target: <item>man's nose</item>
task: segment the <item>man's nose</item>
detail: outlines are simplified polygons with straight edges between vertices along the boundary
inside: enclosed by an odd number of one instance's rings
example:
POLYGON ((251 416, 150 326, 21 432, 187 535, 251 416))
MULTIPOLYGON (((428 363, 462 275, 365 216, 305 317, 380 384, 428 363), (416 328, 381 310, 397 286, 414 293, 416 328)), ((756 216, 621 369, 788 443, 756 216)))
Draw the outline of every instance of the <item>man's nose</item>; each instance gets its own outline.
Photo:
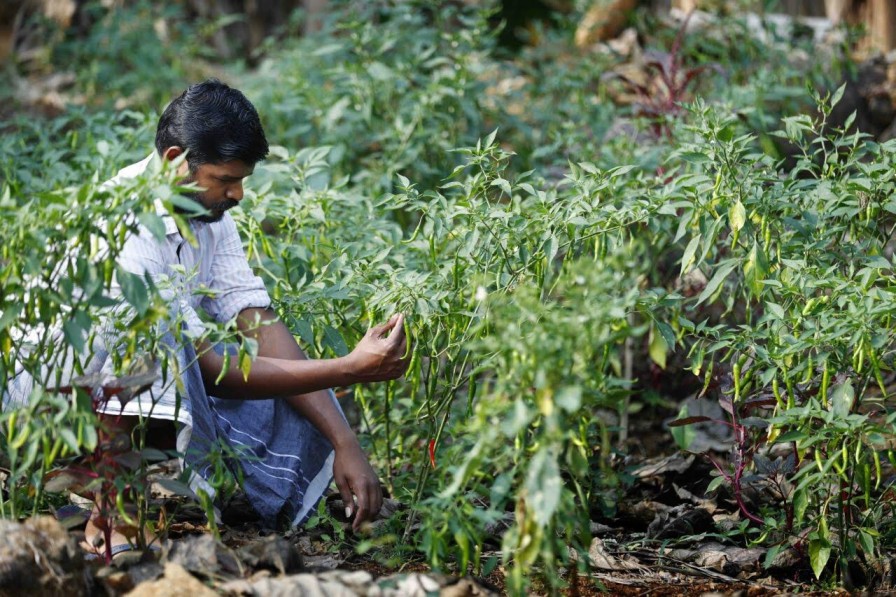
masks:
POLYGON ((236 201, 241 201, 244 195, 243 186, 240 184, 229 186, 226 195, 227 198, 236 201))

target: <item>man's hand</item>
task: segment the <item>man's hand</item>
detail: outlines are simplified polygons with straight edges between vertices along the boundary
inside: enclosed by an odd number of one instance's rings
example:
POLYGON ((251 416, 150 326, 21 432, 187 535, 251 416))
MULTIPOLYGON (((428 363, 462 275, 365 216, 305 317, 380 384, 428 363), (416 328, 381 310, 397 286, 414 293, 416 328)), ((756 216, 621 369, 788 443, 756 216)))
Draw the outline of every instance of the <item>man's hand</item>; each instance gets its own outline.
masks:
POLYGON ((377 476, 373 470, 358 443, 354 441, 346 446, 336 447, 333 468, 335 481, 346 508, 346 516, 350 517, 354 514, 352 524, 353 530, 357 532, 363 522, 373 519, 379 511, 382 505, 382 491, 377 476))
POLYGON ((372 327, 368 331, 352 352, 345 357, 348 363, 349 375, 353 377, 355 382, 368 382, 392 380, 402 376, 407 369, 409 363, 407 347, 407 339, 404 332, 404 316, 400 313, 391 317, 387 323, 372 327))

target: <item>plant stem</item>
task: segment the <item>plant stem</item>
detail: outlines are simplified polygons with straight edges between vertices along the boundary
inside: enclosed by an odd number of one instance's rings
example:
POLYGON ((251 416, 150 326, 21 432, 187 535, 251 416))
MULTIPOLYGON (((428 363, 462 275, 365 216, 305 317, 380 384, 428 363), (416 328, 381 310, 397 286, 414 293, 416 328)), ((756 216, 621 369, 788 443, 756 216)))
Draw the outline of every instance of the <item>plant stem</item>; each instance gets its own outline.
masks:
MULTIPOLYGON (((632 376, 633 378, 634 340, 630 334, 626 336, 624 344, 624 363, 623 378, 629 383, 629 391, 625 394, 619 414, 619 446, 623 448, 628 438, 629 418, 629 413, 631 398, 631 387, 633 384, 632 376)), ((631 311, 628 315, 628 324, 630 330, 634 325, 634 315, 631 311)))

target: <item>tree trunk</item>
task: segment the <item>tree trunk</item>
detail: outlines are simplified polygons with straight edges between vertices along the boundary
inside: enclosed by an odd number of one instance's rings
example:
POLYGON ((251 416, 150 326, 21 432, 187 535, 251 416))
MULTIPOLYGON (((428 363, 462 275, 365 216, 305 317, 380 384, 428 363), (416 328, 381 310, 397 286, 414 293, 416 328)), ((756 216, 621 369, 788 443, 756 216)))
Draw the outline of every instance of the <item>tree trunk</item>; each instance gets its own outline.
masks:
POLYGON ((611 0, 610 2, 600 1, 594 2, 582 19, 575 33, 575 42, 578 47, 586 47, 598 42, 614 38, 619 34, 627 21, 629 13, 635 8, 637 0, 611 0))
POLYGON ((785 14, 796 17, 824 17, 826 14, 826 3, 830 0, 783 0, 778 4, 778 9, 785 14))
POLYGON ((829 20, 836 24, 846 19, 852 0, 825 0, 825 6, 826 14, 829 20))
POLYGON ((892 0, 825 0, 828 18, 835 24, 844 21, 851 24, 864 24, 867 36, 859 43, 859 50, 866 51, 877 51, 887 52, 896 48, 896 3, 892 0))
POLYGON ((896 47, 896 4, 891 0, 870 0, 865 7, 865 22, 868 34, 865 40, 867 49, 888 52, 896 47))
POLYGON ((672 0, 672 7, 687 13, 698 9, 698 0, 672 0))

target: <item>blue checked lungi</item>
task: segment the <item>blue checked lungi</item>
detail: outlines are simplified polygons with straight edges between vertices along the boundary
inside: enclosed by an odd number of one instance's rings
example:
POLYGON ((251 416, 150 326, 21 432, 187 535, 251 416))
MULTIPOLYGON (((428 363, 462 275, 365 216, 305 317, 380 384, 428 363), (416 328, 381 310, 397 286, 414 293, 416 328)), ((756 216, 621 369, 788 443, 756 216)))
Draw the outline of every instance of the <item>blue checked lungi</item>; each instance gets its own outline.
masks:
MULTIPOLYGON (((215 496, 215 489, 207 481, 214 474, 215 453, 224 454, 226 464, 240 469, 232 472, 241 479, 244 492, 265 525, 275 529, 285 523, 296 528, 305 522, 327 490, 333 478, 334 450, 328 439, 308 420, 295 411, 284 399, 251 400, 223 399, 207 395, 193 345, 188 340, 175 344, 173 333, 163 335, 163 342, 178 361, 181 381, 179 407, 187 411, 174 417, 179 423, 177 447, 182 465, 190 474, 190 484, 194 491, 202 489, 210 496, 215 496)), ((17 371, 3 391, 3 410, 23 407, 31 399, 34 381, 27 372, 17 371)), ((120 407, 113 397, 103 410, 105 414, 114 416, 120 407)), ((101 350, 93 359, 97 362, 106 361, 101 350)), ((342 414, 332 390, 328 395, 342 414)), ((236 344, 226 348, 236 355, 236 344)), ((222 355, 224 347, 216 347, 222 355)))
MULTIPOLYGON (((182 401, 192 417, 192 427, 184 454, 184 462, 204 479, 209 478, 213 465, 206 456, 222 442, 240 455, 236 463, 241 469, 244 490, 249 501, 265 523, 273 527, 281 520, 291 521, 291 526, 299 526, 305 522, 327 490, 333 477, 334 450, 328 439, 312 424, 282 399, 252 400, 222 399, 207 395, 192 344, 184 343, 180 349, 182 380, 189 399, 182 401)), ((329 397, 341 412, 332 390, 329 397)), ((236 354, 235 347, 230 346, 231 354, 236 354)))

